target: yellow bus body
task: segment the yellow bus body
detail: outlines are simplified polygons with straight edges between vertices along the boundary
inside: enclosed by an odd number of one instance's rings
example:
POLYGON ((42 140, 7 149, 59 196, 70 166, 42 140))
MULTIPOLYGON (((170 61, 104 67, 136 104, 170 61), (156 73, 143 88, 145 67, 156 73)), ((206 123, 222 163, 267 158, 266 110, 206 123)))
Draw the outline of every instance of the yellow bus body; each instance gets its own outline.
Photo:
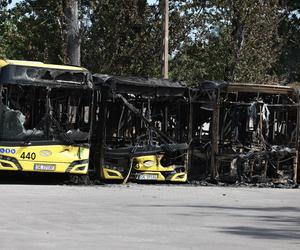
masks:
MULTIPOLYGON (((131 180, 144 181, 167 182, 178 182, 183 183, 187 181, 187 175, 186 171, 184 172, 179 172, 179 173, 175 171, 176 165, 171 165, 166 167, 162 166, 160 162, 163 156, 164 155, 148 155, 146 156, 139 156, 134 158, 134 164, 132 173, 130 177, 131 180)), ((126 176, 122 173, 116 168, 112 169, 107 165, 102 168, 103 172, 103 178, 106 180, 123 180, 126 176)))
POLYGON ((66 173, 77 174, 87 174, 88 166, 89 148, 84 146, 77 146, 55 145, 43 145, 39 146, 31 145, 26 146, 0 146, 0 170, 20 171, 41 172, 66 173))

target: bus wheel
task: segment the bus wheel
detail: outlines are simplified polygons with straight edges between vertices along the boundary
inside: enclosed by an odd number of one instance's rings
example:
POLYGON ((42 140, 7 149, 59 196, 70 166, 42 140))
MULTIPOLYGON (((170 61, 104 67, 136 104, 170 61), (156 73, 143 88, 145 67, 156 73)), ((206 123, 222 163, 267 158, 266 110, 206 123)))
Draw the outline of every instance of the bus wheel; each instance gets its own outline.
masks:
POLYGON ((71 174, 70 173, 69 178, 68 184, 75 185, 90 185, 91 183, 90 179, 88 175, 79 175, 71 174))

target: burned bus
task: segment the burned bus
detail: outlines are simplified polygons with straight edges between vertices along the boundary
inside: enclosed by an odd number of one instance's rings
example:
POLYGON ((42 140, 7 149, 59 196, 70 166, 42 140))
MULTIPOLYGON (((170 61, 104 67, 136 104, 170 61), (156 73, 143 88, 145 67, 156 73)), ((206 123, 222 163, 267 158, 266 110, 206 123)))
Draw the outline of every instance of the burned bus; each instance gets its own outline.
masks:
POLYGON ((85 68, 47 64, 36 62, 8 60, 0 60, 0 170, 13 171, 46 172, 84 175, 88 172, 89 150, 90 112, 90 102, 92 94, 92 87, 90 74, 85 68))
POLYGON ((94 153, 92 161, 96 172, 102 179, 125 181, 129 180, 141 182, 147 181, 164 182, 187 182, 187 157, 188 115, 189 103, 186 86, 181 83, 157 79, 147 79, 128 77, 121 77, 95 74, 93 78, 95 88, 94 97, 93 125, 91 144, 91 149, 94 153))
POLYGON ((192 100, 193 106, 193 121, 191 128, 193 140, 191 144, 191 151, 192 167, 189 172, 193 179, 206 179, 210 176, 210 181, 215 182, 219 181, 229 183, 246 183, 271 182, 275 184, 291 184, 299 182, 299 121, 300 116, 299 95, 299 85, 295 85, 236 83, 205 81, 194 87, 195 96, 192 100))

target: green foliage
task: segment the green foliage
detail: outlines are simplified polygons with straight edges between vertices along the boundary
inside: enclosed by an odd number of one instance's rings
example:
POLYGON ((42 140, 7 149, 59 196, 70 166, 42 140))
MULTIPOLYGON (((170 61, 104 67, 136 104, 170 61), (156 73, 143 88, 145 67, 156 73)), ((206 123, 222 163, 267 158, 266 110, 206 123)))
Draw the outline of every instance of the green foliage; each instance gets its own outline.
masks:
MULTIPOLYGON (((170 77, 193 83, 206 79, 250 82, 289 81, 300 79, 300 46, 298 41, 300 37, 300 1, 255 0, 170 0, 170 77)), ((130 75, 156 77, 160 76, 162 44, 162 4, 161 0, 150 6, 146 0, 81 0, 80 13, 81 55, 83 65, 95 72, 120 75, 130 75)), ((20 2, 13 8, 7 8, 8 0, 2 1, 0 12, 0 57, 31 60, 39 60, 52 63, 66 63, 66 32, 64 11, 66 0, 24 0, 20 2)))
POLYGON ((282 20, 279 27, 279 31, 281 39, 282 48, 280 52, 280 59, 277 63, 275 69, 278 75, 281 80, 289 82, 294 81, 300 81, 300 66, 299 68, 300 60, 300 42, 299 44, 300 36, 300 0, 288 0, 286 4, 283 9, 284 11, 282 16, 282 20))
POLYGON ((279 20, 279 9, 276 0, 271 1, 267 1, 263 4, 258 1, 248 1, 248 4, 241 11, 245 15, 243 24, 244 40, 239 52, 240 53, 237 59, 236 64, 235 75, 233 76, 233 80, 240 81, 265 82, 272 81, 273 75, 272 69, 279 56, 279 43, 280 41, 277 33, 279 20))
POLYGON ((61 1, 37 0, 28 0, 26 1, 22 1, 16 5, 13 9, 7 10, 6 18, 4 23, 5 27, 5 43, 7 48, 5 53, 7 58, 8 57, 16 59, 37 60, 53 63, 62 63, 64 60, 64 45, 62 4, 61 1))
POLYGON ((161 33, 160 28, 160 21, 157 7, 151 8, 147 5, 146 0, 130 0, 126 1, 118 0, 105 0, 101 1, 92 1, 90 13, 90 24, 87 28, 86 37, 82 40, 83 56, 83 61, 86 66, 94 71, 122 75, 138 75, 143 76, 158 75, 159 69, 161 33))
POLYGON ((279 15, 277 1, 267 1, 261 4, 261 1, 245 0, 239 0, 235 1, 227 0, 220 0, 218 1, 201 1, 197 5, 194 0, 184 5, 191 17, 190 21, 194 26, 195 33, 184 45, 182 49, 176 56, 173 65, 173 74, 178 78, 187 79, 193 83, 201 79, 225 80, 251 82, 256 82, 269 81, 273 75, 272 69, 279 56, 279 39, 277 33, 279 15))
POLYGON ((8 17, 7 5, 10 3, 7 1, 2 1, 4 0, 0 1, 0 20, 2 20, 2 22, 0 22, 0 58, 6 58, 6 55, 9 50, 10 50, 7 44, 8 42, 8 35, 10 28, 10 22, 7 21, 8 17))
POLYGON ((230 52, 231 45, 230 34, 230 27, 226 18, 227 12, 229 10, 223 8, 217 4, 209 1, 185 1, 183 4, 179 5, 179 9, 188 20, 188 24, 186 34, 186 38, 180 49, 177 50, 171 64, 171 73, 174 78, 187 81, 193 83, 204 79, 219 80, 227 80, 229 68, 232 60, 232 55, 230 52))

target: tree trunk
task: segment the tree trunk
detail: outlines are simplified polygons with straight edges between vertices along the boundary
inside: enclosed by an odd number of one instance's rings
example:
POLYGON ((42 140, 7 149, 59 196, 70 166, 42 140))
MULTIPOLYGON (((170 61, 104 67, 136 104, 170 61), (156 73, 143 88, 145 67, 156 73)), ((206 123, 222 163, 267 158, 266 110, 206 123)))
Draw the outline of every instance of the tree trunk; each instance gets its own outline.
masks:
POLYGON ((163 44, 162 63, 162 78, 164 79, 168 79, 169 77, 169 66, 168 62, 169 58, 169 0, 164 0, 162 1, 163 5, 163 44))
POLYGON ((232 26, 232 30, 233 50, 233 58, 234 60, 231 67, 229 79, 232 81, 236 81, 236 67, 239 62, 240 58, 241 51, 244 44, 245 32, 244 23, 244 19, 242 11, 237 5, 240 4, 233 1, 232 7, 233 11, 232 26))
POLYGON ((72 65, 80 66, 80 44, 79 25, 78 14, 79 0, 66 0, 65 11, 66 26, 67 46, 67 51, 66 51, 68 63, 72 65))

